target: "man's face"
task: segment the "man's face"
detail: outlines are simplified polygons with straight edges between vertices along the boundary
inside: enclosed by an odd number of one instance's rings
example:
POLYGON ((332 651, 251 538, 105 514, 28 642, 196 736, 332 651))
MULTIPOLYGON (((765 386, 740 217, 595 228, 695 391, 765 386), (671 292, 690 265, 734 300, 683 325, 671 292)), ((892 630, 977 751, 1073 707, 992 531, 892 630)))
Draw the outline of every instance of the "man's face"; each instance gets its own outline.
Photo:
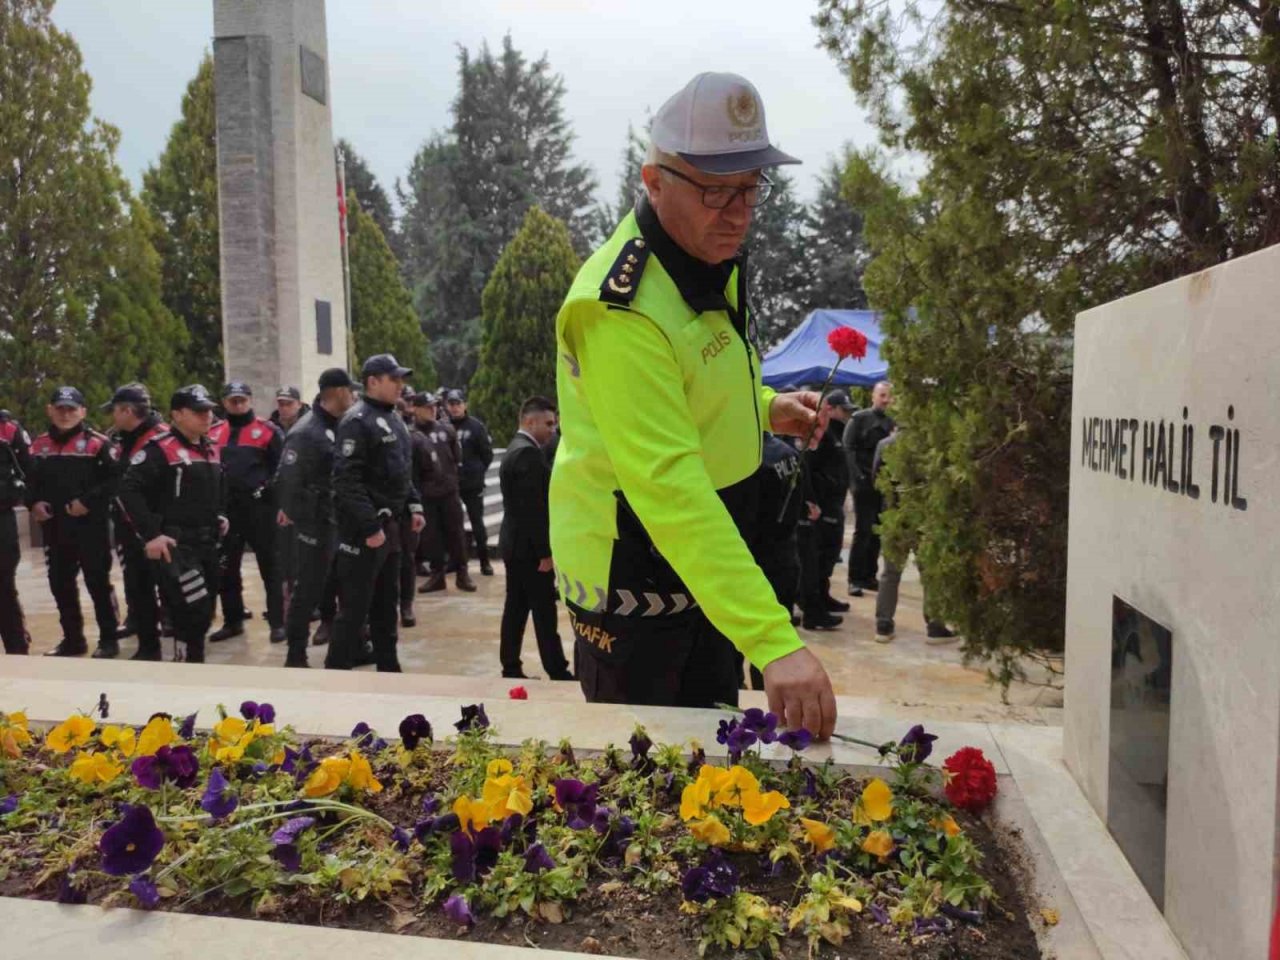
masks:
POLYGON ((74 405, 62 404, 56 406, 48 404, 46 411, 50 421, 58 430, 64 432, 73 429, 82 422, 86 414, 85 408, 74 405))
POLYGON ((171 411, 171 421, 174 427, 190 438, 199 438, 208 434, 211 426, 213 417, 212 410, 197 411, 186 408, 171 411))
POLYGON ((522 424, 522 428, 533 437, 540 447, 546 446, 554 434, 556 423, 556 414, 551 411, 539 411, 531 414, 525 418, 522 424))
POLYGON ((844 407, 837 405, 828 405, 831 418, 843 422, 847 422, 851 414, 844 407))
POLYGON ((892 404, 892 389, 890 385, 885 383, 880 383, 873 388, 872 401, 873 407, 878 410, 885 410, 892 404))
POLYGON ((760 171, 720 176, 703 173, 678 157, 668 164, 695 183, 690 183, 652 165, 642 167, 642 174, 650 199, 663 227, 685 252, 708 264, 717 264, 736 256, 745 239, 752 219, 752 209, 746 205, 744 196, 740 194, 724 209, 711 209, 703 203, 701 187, 715 186, 736 188, 753 186, 760 181, 760 171))
POLYGON ((435 421, 437 417, 437 407, 433 404, 418 405, 413 408, 414 416, 416 423, 423 425, 428 424, 435 421))
POLYGON ((276 400, 277 408, 281 422, 285 424, 292 424, 298 417, 301 407, 301 402, 290 397, 281 397, 276 400))
POLYGON ((112 408, 112 418, 114 427, 118 430, 128 432, 138 427, 142 421, 137 415, 137 411, 132 403, 115 403, 112 408))
POLYGON ((223 407, 229 415, 237 416, 247 414, 251 409, 252 402, 250 397, 239 395, 225 397, 223 400, 223 407))
POLYGON ((370 376, 366 381, 365 396, 385 404, 394 405, 400 399, 404 384, 403 378, 387 374, 370 376))
POLYGON ((446 407, 449 417, 456 419, 460 419, 466 416, 467 412, 467 403, 463 400, 451 399, 446 402, 446 407))

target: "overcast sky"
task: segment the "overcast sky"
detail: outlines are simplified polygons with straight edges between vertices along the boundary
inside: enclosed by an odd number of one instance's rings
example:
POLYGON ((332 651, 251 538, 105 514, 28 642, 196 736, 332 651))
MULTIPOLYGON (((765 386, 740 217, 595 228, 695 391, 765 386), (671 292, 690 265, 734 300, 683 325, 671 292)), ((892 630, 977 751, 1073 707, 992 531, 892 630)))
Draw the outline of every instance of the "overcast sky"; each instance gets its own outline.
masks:
MULTIPOLYGON (((595 170, 605 200, 613 203, 628 122, 641 127, 647 115, 700 70, 730 70, 747 76, 762 92, 772 141, 806 162, 795 171, 802 198, 812 199, 815 175, 847 143, 865 147, 875 137, 831 57, 816 47, 812 0, 652 0, 640 3, 605 0, 327 0, 327 26, 335 137, 349 138, 389 191, 427 135, 450 125, 449 106, 456 89, 457 45, 476 50, 483 41, 498 50, 506 32, 531 60, 545 52, 566 83, 565 110, 576 134, 575 157, 595 170)), ((121 129, 118 162, 135 184, 162 150, 185 89, 204 51, 211 48, 212 0, 57 0, 53 20, 77 39, 92 79, 94 113, 121 129)))

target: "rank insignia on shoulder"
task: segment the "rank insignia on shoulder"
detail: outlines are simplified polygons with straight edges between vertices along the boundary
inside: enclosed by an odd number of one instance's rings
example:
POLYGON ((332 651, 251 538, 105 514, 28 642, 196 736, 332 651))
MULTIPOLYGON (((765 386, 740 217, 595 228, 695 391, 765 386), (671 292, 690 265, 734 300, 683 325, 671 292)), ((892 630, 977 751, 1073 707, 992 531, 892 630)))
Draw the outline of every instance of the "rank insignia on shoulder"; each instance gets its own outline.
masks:
POLYGON ((600 299, 606 302, 626 306, 634 299, 650 251, 648 243, 641 237, 635 237, 624 244, 600 288, 600 299))

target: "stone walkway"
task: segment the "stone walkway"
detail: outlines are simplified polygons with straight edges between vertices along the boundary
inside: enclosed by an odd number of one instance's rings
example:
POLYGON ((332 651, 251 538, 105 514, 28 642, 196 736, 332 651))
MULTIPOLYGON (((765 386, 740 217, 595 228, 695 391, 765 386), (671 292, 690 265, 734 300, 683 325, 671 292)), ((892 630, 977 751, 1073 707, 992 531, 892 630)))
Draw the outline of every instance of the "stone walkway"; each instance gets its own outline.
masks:
MULTIPOLYGON (((853 606, 840 629, 829 633, 801 632, 805 640, 824 661, 838 695, 876 699, 893 712, 909 718, 925 705, 931 718, 979 721, 1014 720, 1058 724, 1061 692, 1030 684, 1016 684, 1010 691, 1008 704, 1002 704, 998 688, 989 684, 981 665, 964 666, 959 644, 936 647, 925 644, 919 578, 911 568, 903 578, 895 641, 887 646, 874 643, 874 595, 849 599, 853 606)), ((417 627, 400 631, 400 661, 407 672, 489 679, 499 675, 497 653, 505 574, 500 562, 493 577, 480 577, 474 563, 471 570, 480 590, 470 595, 456 591, 451 578, 448 592, 416 597, 417 627)), ((260 614, 247 622, 247 636, 207 647, 209 663, 280 667, 284 657, 283 645, 270 645, 262 618, 263 590, 251 555, 246 555, 244 573, 247 606, 260 614)), ((18 573, 19 591, 34 642, 33 653, 42 654, 56 645, 61 632, 39 551, 24 550, 18 573)), ((576 684, 543 682, 541 695, 568 700, 582 698, 576 684)), ((534 677, 541 676, 531 624, 526 629, 525 671, 534 677)), ((97 637, 87 593, 80 589, 91 648, 97 637)), ((567 614, 561 605, 561 635, 571 660, 572 646, 567 614)), ((112 573, 118 597, 124 597, 118 567, 112 573)), ((134 639, 121 641, 124 657, 135 649, 134 639)), ((834 583, 844 584, 844 566, 837 568, 834 583)), ((322 650, 312 649, 312 664, 322 661, 322 650)), ((758 698, 746 693, 744 705, 758 698)))

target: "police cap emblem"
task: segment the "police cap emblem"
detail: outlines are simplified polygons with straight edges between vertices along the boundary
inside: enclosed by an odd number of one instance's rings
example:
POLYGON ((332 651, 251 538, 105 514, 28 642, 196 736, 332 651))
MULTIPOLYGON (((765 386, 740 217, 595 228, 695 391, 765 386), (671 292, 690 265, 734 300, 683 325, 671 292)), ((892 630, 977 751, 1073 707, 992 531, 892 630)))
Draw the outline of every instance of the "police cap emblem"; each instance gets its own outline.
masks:
POLYGON ((355 447, 355 439, 345 439, 342 444, 341 450, 343 457, 349 457, 354 453, 355 447))
POLYGON ((131 464, 136 465, 141 464, 146 458, 146 449, 137 451, 131 458, 130 461, 131 464))
POLYGON ((287 464, 292 464, 296 462, 297 458, 297 453, 295 449, 289 449, 285 451, 283 461, 287 464))

